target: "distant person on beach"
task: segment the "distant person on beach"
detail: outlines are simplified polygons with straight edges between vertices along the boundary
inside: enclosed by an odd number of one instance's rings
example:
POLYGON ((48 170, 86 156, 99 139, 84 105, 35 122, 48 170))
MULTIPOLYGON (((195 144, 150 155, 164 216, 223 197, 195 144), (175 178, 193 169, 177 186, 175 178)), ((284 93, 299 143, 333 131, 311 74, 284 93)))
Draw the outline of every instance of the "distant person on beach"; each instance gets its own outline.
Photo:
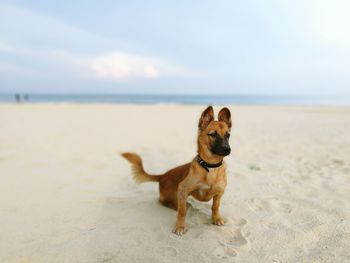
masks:
POLYGON ((17 103, 20 103, 21 99, 20 98, 20 94, 15 94, 15 98, 17 103))
POLYGON ((26 94, 24 96, 24 101, 28 102, 29 100, 29 96, 30 95, 26 94))

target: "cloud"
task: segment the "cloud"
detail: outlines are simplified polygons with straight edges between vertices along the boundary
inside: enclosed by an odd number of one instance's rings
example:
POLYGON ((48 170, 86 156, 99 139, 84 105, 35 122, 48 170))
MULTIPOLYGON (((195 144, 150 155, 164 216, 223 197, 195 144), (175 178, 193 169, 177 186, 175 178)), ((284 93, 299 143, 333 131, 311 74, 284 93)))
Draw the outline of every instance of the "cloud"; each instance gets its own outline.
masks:
POLYGON ((159 73, 155 67, 151 65, 149 65, 144 68, 144 73, 146 77, 151 78, 155 78, 159 77, 159 73))
POLYGON ((98 56, 91 59, 91 67, 97 77, 102 78, 119 79, 123 79, 136 77, 151 78, 157 78, 161 76, 160 71, 164 70, 163 66, 165 63, 158 59, 131 54, 119 52, 112 52, 107 54, 98 56))
POLYGON ((192 74, 189 70, 166 59, 144 54, 137 54, 131 49, 134 46, 119 39, 109 39, 78 27, 56 17, 49 16, 21 6, 0 3, 0 15, 1 19, 0 28, 1 33, 0 40, 0 61, 3 55, 8 58, 11 63, 7 66, 3 65, 0 71, 4 72, 6 68, 21 75, 30 75, 31 67, 35 67, 37 72, 49 75, 71 76, 88 79, 92 77, 101 80, 123 81, 136 78, 151 79, 156 79, 169 76, 188 76, 192 74), (20 68, 16 72, 13 68, 20 68))
POLYGON ((155 79, 167 77, 188 77, 198 75, 198 74, 182 66, 163 59, 158 57, 146 56, 135 54, 118 51, 109 52, 92 56, 83 57, 75 59, 75 64, 86 68, 92 71, 97 78, 102 79, 116 80, 114 81, 139 78, 150 79, 155 79))
MULTIPOLYGON (((0 56, 3 54, 14 57, 18 60, 18 56, 31 63, 47 65, 43 67, 36 68, 36 75, 42 71, 41 74, 48 72, 54 72, 77 76, 80 78, 95 78, 101 80, 123 81, 137 78, 140 79, 155 79, 165 77, 187 77, 193 75, 191 71, 183 67, 160 58, 129 53, 115 50, 110 52, 98 53, 94 55, 80 54, 64 50, 32 49, 12 46, 4 43, 0 43, 0 56)), ((20 75, 30 75, 30 72, 35 72, 30 68, 26 69, 25 65, 20 65, 21 70, 16 71, 20 75)), ((5 66, 0 67, 0 71, 4 72, 5 66)), ((12 70, 16 65, 14 60, 14 65, 11 65, 12 70)))
POLYGON ((115 81, 139 78, 148 79, 154 79, 170 77, 190 77, 199 76, 200 72, 195 72, 185 67, 162 58, 151 56, 147 56, 123 52, 117 50, 93 56, 82 57, 79 59, 75 59, 75 64, 92 70, 95 76, 100 79, 104 79, 115 80, 115 81))

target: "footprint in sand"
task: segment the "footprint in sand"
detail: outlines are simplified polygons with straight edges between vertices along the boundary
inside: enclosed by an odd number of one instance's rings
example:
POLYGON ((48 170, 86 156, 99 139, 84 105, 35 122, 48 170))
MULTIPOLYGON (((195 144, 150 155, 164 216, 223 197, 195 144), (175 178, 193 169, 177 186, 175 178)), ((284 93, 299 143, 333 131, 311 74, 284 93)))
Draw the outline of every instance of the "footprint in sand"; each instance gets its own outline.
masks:
POLYGON ((271 208, 271 205, 269 201, 260 199, 258 198, 251 198, 249 203, 249 207, 254 211, 262 212, 261 213, 261 215, 264 216, 270 215, 274 214, 274 212, 271 208))
POLYGON ((242 220, 234 221, 228 220, 228 225, 223 227, 222 235, 224 238, 219 241, 220 246, 213 251, 214 255, 220 258, 225 259, 235 257, 241 249, 249 248, 248 240, 243 236, 242 231, 243 226, 248 222, 244 219, 240 219, 242 220))
POLYGON ((292 206, 286 203, 280 203, 279 206, 280 210, 283 212, 288 214, 292 212, 293 208, 292 210, 292 206))
POLYGON ((250 201, 252 205, 251 207, 255 210, 265 210, 270 208, 269 203, 266 201, 256 198, 251 198, 250 201))
POLYGON ((227 259, 233 257, 235 257, 237 254, 235 250, 231 248, 223 247, 219 247, 215 249, 214 254, 216 256, 219 258, 223 259, 227 259))
POLYGON ((290 214, 291 213, 293 209, 291 205, 287 203, 281 202, 282 201, 272 199, 268 200, 264 200, 256 198, 251 198, 250 201, 250 206, 252 210, 261 212, 265 214, 266 215, 273 215, 276 211, 281 212, 286 214, 290 214))
POLYGON ((231 236, 224 240, 219 242, 223 245, 223 246, 233 248, 239 248, 247 244, 247 240, 242 236, 240 229, 236 229, 238 230, 231 231, 231 236))
POLYGON ((189 218, 188 221, 192 223, 197 225, 202 224, 211 224, 211 212, 207 211, 209 212, 199 210, 197 211, 190 211, 188 218, 189 218))
POLYGON ((282 202, 278 200, 271 200, 270 202, 271 206, 274 211, 281 212, 286 214, 290 214, 293 210, 292 206, 290 204, 283 202, 282 202))

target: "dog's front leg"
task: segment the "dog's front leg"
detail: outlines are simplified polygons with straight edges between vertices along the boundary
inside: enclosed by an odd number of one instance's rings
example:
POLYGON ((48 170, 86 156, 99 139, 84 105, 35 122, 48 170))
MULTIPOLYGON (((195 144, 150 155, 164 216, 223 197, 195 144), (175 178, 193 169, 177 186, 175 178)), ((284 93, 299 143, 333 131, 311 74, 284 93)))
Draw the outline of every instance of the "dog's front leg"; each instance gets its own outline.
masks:
POLYGON ((180 184, 178 190, 177 196, 178 206, 177 221, 173 230, 174 233, 178 235, 182 235, 186 233, 187 231, 186 222, 185 224, 186 214, 186 204, 187 198, 189 193, 185 186, 184 186, 180 184))
POLYGON ((220 203, 222 195, 221 193, 217 195, 216 194, 213 198, 212 213, 212 220, 213 224, 220 226, 224 225, 225 223, 224 219, 221 216, 219 211, 220 203))

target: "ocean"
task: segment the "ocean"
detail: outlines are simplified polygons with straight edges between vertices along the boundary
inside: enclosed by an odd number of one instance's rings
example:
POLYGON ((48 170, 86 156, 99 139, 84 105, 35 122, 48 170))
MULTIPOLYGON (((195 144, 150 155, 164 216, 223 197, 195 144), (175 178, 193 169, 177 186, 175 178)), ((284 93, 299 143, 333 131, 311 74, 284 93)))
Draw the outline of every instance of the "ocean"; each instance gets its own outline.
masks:
MULTIPOLYGON (((287 105, 310 106, 346 106, 350 105, 350 96, 290 96, 268 95, 139 95, 117 94, 27 94, 28 99, 24 100, 24 94, 21 94, 20 98, 20 102, 42 103, 100 103, 123 104, 189 104, 222 105, 287 105)), ((16 101, 15 94, 0 94, 0 102, 11 103, 15 103, 16 101)))

